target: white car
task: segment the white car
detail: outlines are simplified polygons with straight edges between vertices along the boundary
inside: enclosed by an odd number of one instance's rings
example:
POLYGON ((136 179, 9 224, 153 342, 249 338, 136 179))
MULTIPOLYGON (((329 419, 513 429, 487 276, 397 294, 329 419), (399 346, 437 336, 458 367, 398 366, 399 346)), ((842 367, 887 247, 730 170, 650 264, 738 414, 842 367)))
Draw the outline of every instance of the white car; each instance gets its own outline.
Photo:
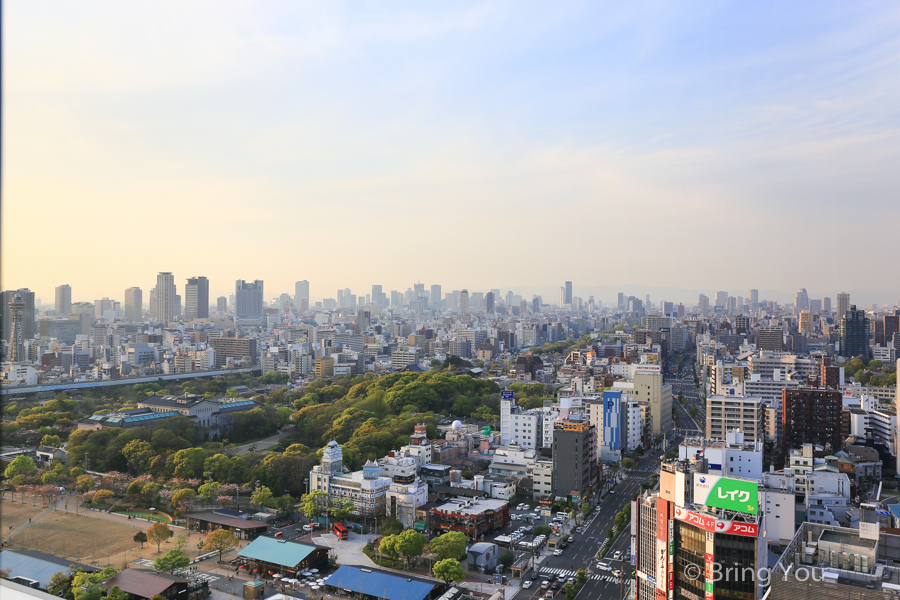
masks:
POLYGON ((560 549, 556 549, 553 554, 555 556, 561 556, 563 553, 564 552, 560 549))
POLYGON ((525 581, 522 586, 524 590, 525 589, 528 589, 532 587, 533 583, 533 582, 529 580, 530 581, 525 581))
POLYGON ((613 559, 619 561, 617 560, 621 560, 622 556, 622 552, 620 551, 616 551, 614 554, 613 559))
POLYGON ((313 526, 309 524, 303 526, 303 531, 308 533, 313 531, 313 526))

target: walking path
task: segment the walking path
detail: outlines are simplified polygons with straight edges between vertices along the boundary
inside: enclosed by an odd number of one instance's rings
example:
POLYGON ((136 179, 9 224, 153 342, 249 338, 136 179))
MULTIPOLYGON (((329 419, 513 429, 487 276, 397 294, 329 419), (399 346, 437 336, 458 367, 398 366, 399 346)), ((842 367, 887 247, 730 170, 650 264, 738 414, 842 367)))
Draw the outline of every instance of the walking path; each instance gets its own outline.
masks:
POLYGON ((39 513, 31 519, 30 518, 28 523, 24 523, 17 528, 8 533, 3 539, 4 542, 20 533, 35 523, 39 521, 56 510, 55 505, 51 505, 39 513))

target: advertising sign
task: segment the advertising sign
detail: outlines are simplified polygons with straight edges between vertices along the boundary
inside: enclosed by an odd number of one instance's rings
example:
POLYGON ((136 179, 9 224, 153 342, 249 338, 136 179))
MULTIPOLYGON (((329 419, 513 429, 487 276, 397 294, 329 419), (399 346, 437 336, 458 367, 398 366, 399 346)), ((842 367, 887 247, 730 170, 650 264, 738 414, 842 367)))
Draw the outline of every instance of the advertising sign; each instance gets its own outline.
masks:
POLYGON ((657 549, 656 568, 656 578, 657 598, 666 598, 668 589, 669 536, 669 502, 661 498, 657 498, 657 536, 656 545, 657 549))
POLYGON ((740 480, 700 473, 694 475, 694 501, 707 506, 751 514, 758 514, 758 484, 754 481, 740 480))
POLYGON ((501 399, 506 400, 513 400, 514 398, 514 393, 511 391, 502 391, 501 394, 501 399))
POLYGON ((695 525, 709 532, 715 532, 754 537, 758 537, 758 524, 748 523, 741 523, 728 520, 720 520, 707 516, 698 514, 680 507, 675 506, 675 519, 695 525))
POLYGON ((621 392, 615 392, 605 391, 603 394, 603 445, 614 451, 621 450, 622 446, 621 441, 621 428, 620 430, 622 405, 621 398, 621 392))

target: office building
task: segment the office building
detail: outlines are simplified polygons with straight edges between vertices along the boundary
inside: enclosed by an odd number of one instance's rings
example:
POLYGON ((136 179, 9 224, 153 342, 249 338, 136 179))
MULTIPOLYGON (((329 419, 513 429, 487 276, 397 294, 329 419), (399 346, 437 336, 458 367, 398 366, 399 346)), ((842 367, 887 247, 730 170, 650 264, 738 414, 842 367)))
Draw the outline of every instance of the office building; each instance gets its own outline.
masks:
POLYGON ((857 310, 855 305, 851 305, 849 310, 840 316, 839 326, 840 346, 840 354, 847 358, 859 356, 869 357, 869 320, 865 310, 857 310))
POLYGON ((823 300, 823 312, 826 314, 830 314, 832 306, 831 299, 830 297, 825 297, 823 300))
POLYGON ((725 309, 727 306, 728 295, 727 291, 717 291, 715 295, 715 307, 725 309))
POLYGON ((524 410, 516 404, 516 400, 504 399, 500 401, 500 428, 501 432, 500 445, 505 447, 515 443, 525 449, 535 450, 540 449, 542 442, 542 431, 543 413, 540 409, 524 410))
POLYGON ((250 282, 243 280, 237 280, 235 286, 235 316, 239 318, 261 318, 263 314, 264 285, 262 280, 257 280, 250 282))
POLYGON ((295 282, 295 291, 294 300, 295 306, 301 313, 309 310, 310 306, 310 301, 309 282, 305 280, 295 282))
POLYGON ((823 388, 800 388, 798 389, 784 389, 782 396, 782 434, 781 447, 784 451, 800 448, 805 444, 829 445, 833 453, 841 449, 843 441, 841 429, 842 395, 839 390, 827 390, 823 388))
POLYGON ((843 292, 837 294, 837 300, 836 315, 840 318, 844 316, 850 309, 850 297, 849 293, 843 292))
POLYGON ((654 437, 667 434, 672 430, 672 385, 664 385, 661 367, 657 365, 639 365, 634 370, 633 381, 622 380, 614 382, 613 390, 623 390, 633 400, 637 402, 645 401, 649 403, 652 420, 652 428, 651 433, 654 437))
POLYGON ((14 320, 21 324, 18 333, 24 341, 35 337, 35 294, 27 288, 21 288, 16 290, 10 290, 0 293, 0 306, 2 306, 2 328, 3 336, 8 342, 13 334, 14 320), (12 302, 16 305, 14 311, 9 307, 12 302))
POLYGON ((698 303, 699 313, 702 316, 708 315, 709 311, 709 299, 705 294, 700 294, 698 303))
POLYGON ((432 308, 439 310, 443 309, 442 294, 442 289, 441 285, 434 284, 430 286, 430 300, 432 308))
POLYGON ((748 293, 748 301, 751 305, 755 305, 759 303, 758 293, 758 289, 750 289, 748 293))
POLYGON ((143 316, 142 307, 142 290, 138 287, 129 287, 125 291, 124 316, 126 320, 133 323, 141 321, 143 316))
POLYGON ((799 317, 799 332, 808 336, 814 332, 813 325, 813 312, 810 310, 801 310, 799 317))
POLYGON ((151 293, 152 310, 151 315, 157 322, 165 324, 173 320, 175 316, 176 302, 176 291, 174 277, 171 272, 160 272, 157 277, 157 283, 154 289, 151 293))
POLYGON ((875 336, 874 343, 883 347, 887 347, 889 343, 893 341, 895 333, 900 332, 900 309, 895 309, 892 315, 888 314, 884 315, 878 320, 875 321, 875 336))
POLYGON ((573 301, 573 287, 571 281, 566 281, 564 289, 564 304, 572 305, 573 301))
POLYGON ((579 415, 570 415, 568 419, 553 422, 553 494, 557 497, 567 498, 579 503, 587 498, 596 480, 598 459, 597 450, 597 429, 579 415))
POLYGON ((485 313, 491 313, 494 311, 495 297, 494 292, 488 292, 485 297, 485 313))
POLYGON ((208 279, 204 276, 197 276, 188 279, 185 291, 185 297, 184 316, 186 320, 209 318, 209 284, 208 279))
POLYGON ((809 309, 809 302, 807 290, 805 288, 801 288, 795 295, 795 310, 798 312, 809 309))
POLYGON ((217 306, 216 304, 218 316, 223 316, 227 313, 228 307, 228 300, 226 296, 221 296, 217 298, 217 306))
POLYGON ((64 284, 55 288, 55 311, 57 315, 68 315, 71 310, 72 301, 71 288, 70 284, 64 284))

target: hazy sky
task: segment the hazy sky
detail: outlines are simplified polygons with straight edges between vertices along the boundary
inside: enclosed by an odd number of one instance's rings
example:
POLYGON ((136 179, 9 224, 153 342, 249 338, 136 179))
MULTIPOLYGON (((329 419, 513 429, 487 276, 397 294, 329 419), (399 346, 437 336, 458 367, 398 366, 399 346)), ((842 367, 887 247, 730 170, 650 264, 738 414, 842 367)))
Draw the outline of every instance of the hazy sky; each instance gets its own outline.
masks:
POLYGON ((235 279, 265 279, 267 299, 308 278, 313 297, 333 296, 339 286, 364 294, 373 283, 404 290, 418 279, 450 289, 552 289, 569 279, 579 288, 634 285, 690 290, 809 289, 811 294, 866 290, 872 301, 897 302, 900 297, 897 239, 900 219, 900 3, 890 2, 464 2, 4 2, 2 287, 31 287, 47 302, 59 283, 71 283, 75 300, 122 296, 125 287, 140 286, 147 297, 158 270, 173 271, 180 290, 189 275, 208 275, 214 295, 230 293, 235 279))

